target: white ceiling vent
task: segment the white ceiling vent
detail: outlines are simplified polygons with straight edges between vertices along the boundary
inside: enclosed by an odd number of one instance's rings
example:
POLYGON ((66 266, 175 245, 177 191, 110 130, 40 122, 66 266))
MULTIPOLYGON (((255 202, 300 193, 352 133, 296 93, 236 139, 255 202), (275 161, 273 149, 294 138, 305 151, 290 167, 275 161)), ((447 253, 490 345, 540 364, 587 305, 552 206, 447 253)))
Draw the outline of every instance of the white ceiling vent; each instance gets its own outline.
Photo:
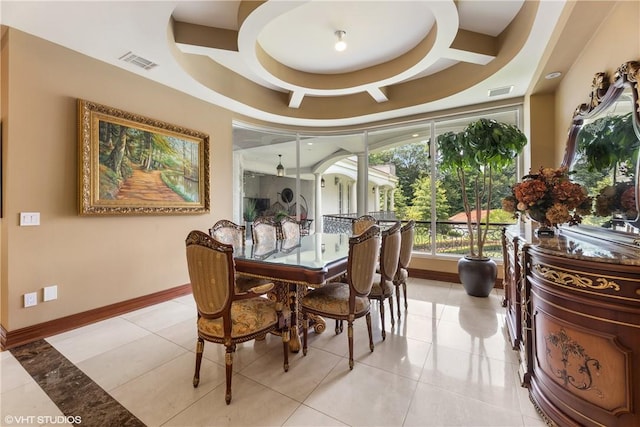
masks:
POLYGON ((488 95, 489 97, 493 97, 505 95, 509 94, 513 90, 513 86, 509 86, 505 87, 492 89, 489 90, 488 95))
POLYGON ((125 54, 119 58, 119 59, 130 63, 146 70, 149 70, 157 66, 158 64, 134 54, 130 51, 125 54))

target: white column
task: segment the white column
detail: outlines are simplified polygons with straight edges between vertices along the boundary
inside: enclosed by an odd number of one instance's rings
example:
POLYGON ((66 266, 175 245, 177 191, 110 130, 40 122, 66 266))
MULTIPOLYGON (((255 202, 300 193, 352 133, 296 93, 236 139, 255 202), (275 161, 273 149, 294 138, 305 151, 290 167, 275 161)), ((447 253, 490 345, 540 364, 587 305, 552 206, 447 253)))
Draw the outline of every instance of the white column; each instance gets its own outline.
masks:
POLYGON ((366 130, 364 133, 364 147, 363 152, 357 155, 357 177, 358 181, 357 202, 357 216, 361 216, 368 213, 368 205, 369 195, 367 191, 368 187, 368 133, 366 130))
POLYGON ((350 213, 357 213, 357 192, 358 194, 357 186, 357 182, 358 181, 354 180, 353 181, 349 181, 350 191, 350 213))
POLYGON ((243 180, 244 172, 242 157, 242 155, 235 152, 232 155, 233 168, 232 181, 233 188, 240 189, 240 191, 234 191, 232 195, 232 220, 237 224, 243 224, 242 216, 243 214, 244 188, 244 184, 243 180))
POLYGON ((388 212, 388 199, 389 189, 385 187, 383 190, 383 203, 382 210, 386 212, 388 212))
POLYGON ((390 198, 389 206, 389 210, 393 212, 395 211, 395 193, 396 189, 394 188, 392 188, 390 192, 391 193, 390 198))
POLYGON ((323 230, 322 205, 322 189, 321 184, 322 176, 318 173, 314 173, 315 181, 314 214, 314 229, 316 233, 321 233, 323 230))
POLYGON ((374 193, 373 210, 374 212, 382 210, 380 208, 380 190, 379 186, 375 186, 374 189, 374 193))

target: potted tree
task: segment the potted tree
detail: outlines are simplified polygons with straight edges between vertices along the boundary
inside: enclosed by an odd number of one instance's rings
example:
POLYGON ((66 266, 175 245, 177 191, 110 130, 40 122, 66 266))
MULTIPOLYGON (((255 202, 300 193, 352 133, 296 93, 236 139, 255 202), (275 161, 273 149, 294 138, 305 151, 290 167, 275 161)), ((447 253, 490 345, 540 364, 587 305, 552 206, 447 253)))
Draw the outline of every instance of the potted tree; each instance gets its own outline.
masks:
POLYGON ((509 165, 525 146, 527 141, 525 135, 515 126, 483 118, 469 124, 463 131, 458 133, 448 132, 438 137, 438 145, 440 156, 440 166, 443 171, 455 174, 459 179, 464 210, 466 216, 469 253, 458 261, 458 272, 462 283, 467 293, 474 296, 488 296, 495 283, 497 275, 497 264, 483 253, 489 227, 490 215, 493 199, 493 180, 495 171, 509 165), (484 209, 487 215, 481 215, 484 209), (476 215, 471 214, 475 209, 476 215))

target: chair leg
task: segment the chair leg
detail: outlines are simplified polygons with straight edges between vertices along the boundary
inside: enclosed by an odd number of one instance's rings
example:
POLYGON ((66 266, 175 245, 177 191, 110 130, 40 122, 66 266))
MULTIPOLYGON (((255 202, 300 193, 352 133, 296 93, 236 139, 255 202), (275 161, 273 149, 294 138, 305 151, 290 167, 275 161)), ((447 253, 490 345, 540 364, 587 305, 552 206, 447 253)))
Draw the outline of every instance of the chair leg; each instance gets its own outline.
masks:
POLYGON ((351 319, 348 319, 347 328, 348 341, 349 351, 349 364, 350 370, 352 370, 354 366, 353 351, 353 319, 349 318, 351 319))
POLYGON ((230 404, 232 397, 231 389, 232 375, 233 353, 235 352, 236 344, 232 344, 226 347, 225 359, 226 373, 226 387, 225 400, 227 405, 230 404))
POLYGON ((336 319, 335 322, 335 334, 337 335, 343 332, 343 321, 341 320, 336 319))
POLYGON ((198 337, 197 342, 195 371, 193 381, 193 386, 194 388, 198 387, 199 383, 199 376, 204 346, 204 340, 198 337))
POLYGON ((407 288, 406 281, 404 281, 402 282, 404 297, 404 304, 406 310, 408 308, 407 297, 407 288))
POLYGON ((303 311, 303 355, 306 356, 307 354, 307 348, 308 332, 309 324, 308 313, 305 311, 303 311))
POLYGON ((374 350, 373 336, 372 331, 371 322, 371 318, 370 313, 366 313, 366 322, 368 331, 370 351, 373 352, 374 350))
POLYGON ((393 303, 393 295, 391 292, 391 294, 389 297, 389 305, 390 317, 392 328, 395 324, 394 314, 393 303))
MULTIPOLYGON (((397 303, 397 308, 398 320, 400 320, 401 316, 400 295, 400 283, 394 283, 395 287, 397 303)), ((406 294, 405 296, 405 303, 406 301, 406 294)))
POLYGON ((289 327, 285 327, 287 328, 282 329, 281 333, 282 335, 283 349, 284 361, 284 371, 288 373, 289 367, 289 359, 288 361, 289 355, 290 328, 289 327))
POLYGON ((381 322, 382 335, 382 339, 385 340, 386 338, 385 319, 385 315, 384 306, 383 299, 379 300, 379 307, 381 322))

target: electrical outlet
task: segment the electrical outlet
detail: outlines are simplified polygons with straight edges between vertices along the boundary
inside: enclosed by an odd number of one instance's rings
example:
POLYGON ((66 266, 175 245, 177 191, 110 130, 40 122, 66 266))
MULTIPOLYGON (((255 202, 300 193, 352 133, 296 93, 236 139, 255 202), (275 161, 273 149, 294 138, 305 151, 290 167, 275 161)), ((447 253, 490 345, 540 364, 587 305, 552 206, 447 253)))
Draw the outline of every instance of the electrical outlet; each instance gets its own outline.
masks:
POLYGON ((24 308, 29 307, 37 305, 37 292, 31 292, 33 293, 28 293, 24 294, 23 299, 24 297, 24 308))
POLYGON ((21 212, 20 215, 20 226, 36 226, 40 225, 40 213, 38 212, 21 212))
POLYGON ((57 285, 52 285, 43 288, 43 300, 44 302, 53 300, 57 299, 57 285))

